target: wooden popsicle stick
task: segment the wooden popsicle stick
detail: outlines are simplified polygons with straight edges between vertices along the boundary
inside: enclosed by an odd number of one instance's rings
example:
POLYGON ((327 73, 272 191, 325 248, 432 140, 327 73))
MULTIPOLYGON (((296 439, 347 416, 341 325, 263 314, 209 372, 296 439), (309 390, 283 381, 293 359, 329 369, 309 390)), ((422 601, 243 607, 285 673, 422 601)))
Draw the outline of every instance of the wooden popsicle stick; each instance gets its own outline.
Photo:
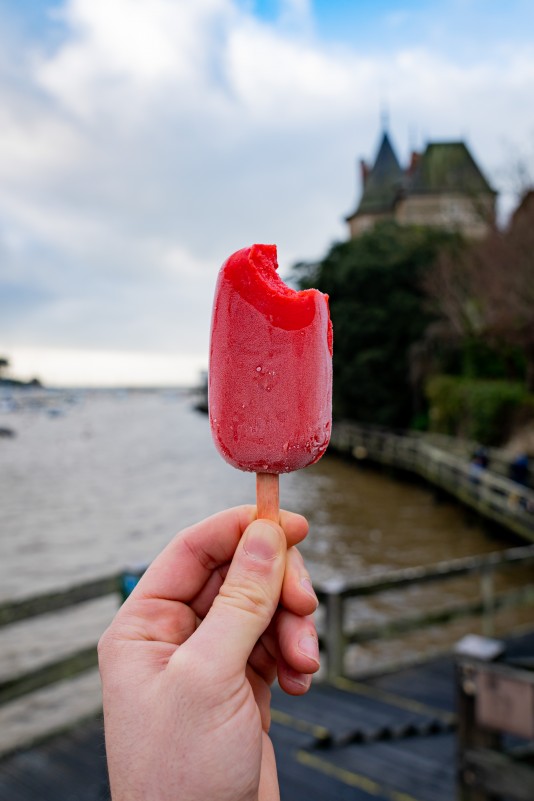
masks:
POLYGON ((279 474, 257 473, 256 478, 257 519, 266 519, 279 523, 280 512, 279 505, 279 474))

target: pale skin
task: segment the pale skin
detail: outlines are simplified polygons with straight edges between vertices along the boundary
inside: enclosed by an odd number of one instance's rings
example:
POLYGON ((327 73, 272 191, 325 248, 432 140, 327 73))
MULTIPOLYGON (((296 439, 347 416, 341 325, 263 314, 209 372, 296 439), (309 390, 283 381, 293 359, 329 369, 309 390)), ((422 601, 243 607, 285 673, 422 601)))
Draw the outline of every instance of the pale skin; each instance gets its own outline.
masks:
POLYGON ((271 521, 255 520, 256 510, 252 505, 226 510, 182 531, 154 561, 99 642, 99 656, 103 690, 106 742, 112 801, 279 801, 279 792, 274 751, 268 734, 270 723, 270 686, 277 676, 280 686, 291 695, 305 694, 319 665, 318 641, 312 614, 318 605, 302 557, 295 546, 307 536, 308 524, 302 516, 282 511, 279 526, 271 521))

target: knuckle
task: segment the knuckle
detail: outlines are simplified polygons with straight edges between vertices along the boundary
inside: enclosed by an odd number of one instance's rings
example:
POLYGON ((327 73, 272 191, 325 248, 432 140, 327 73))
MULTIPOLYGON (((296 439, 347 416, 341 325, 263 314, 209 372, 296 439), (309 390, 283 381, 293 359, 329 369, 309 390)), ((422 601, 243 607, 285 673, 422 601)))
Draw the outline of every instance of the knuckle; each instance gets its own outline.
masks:
POLYGON ((113 626, 109 626, 101 636, 97 644, 97 651, 99 666, 102 672, 109 664, 117 661, 117 654, 119 643, 114 631, 113 626))
POLYGON ((105 661, 108 654, 111 642, 111 638, 109 632, 109 628, 104 631, 104 633, 100 637, 97 646, 97 651, 99 663, 101 664, 105 661))
POLYGON ((245 582, 241 584, 230 584, 226 583, 222 585, 219 594, 220 599, 226 604, 231 605, 257 617, 268 618, 272 615, 273 607, 273 603, 270 592, 266 586, 258 582, 245 582))

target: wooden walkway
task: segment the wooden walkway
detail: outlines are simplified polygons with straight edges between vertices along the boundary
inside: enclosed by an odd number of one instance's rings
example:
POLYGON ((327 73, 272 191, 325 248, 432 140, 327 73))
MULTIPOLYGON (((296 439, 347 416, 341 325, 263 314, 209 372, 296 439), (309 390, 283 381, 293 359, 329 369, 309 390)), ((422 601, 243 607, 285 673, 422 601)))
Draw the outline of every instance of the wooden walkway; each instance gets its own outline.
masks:
MULTIPOLYGON (((282 801, 451 801, 455 799, 456 746, 454 700, 453 657, 443 657, 421 665, 359 682, 339 678, 334 684, 315 684, 304 698, 291 698, 276 688, 273 694, 273 718, 271 734, 275 747, 279 769, 282 801)), ((37 746, 17 753, 0 762, 0 801, 108 801, 109 797, 101 719, 94 719, 37 746)), ((511 640, 507 648, 507 661, 531 659, 534 653, 534 632, 511 640)))
POLYGON ((283 801, 393 801, 452 801, 455 796, 455 723, 453 689, 453 660, 445 657, 422 666, 364 682, 337 680, 336 686, 316 685, 305 698, 286 698, 279 690, 274 694, 272 736, 277 754, 283 801))
POLYGON ((478 469, 473 464, 465 442, 445 436, 408 431, 398 432, 371 426, 365 426, 350 422, 339 422, 333 427, 330 449, 362 461, 366 460, 418 475, 426 481, 450 494, 488 519, 507 529, 527 541, 534 542, 534 490, 510 480, 501 474, 507 470, 506 463, 497 451, 492 451, 489 469, 478 469))

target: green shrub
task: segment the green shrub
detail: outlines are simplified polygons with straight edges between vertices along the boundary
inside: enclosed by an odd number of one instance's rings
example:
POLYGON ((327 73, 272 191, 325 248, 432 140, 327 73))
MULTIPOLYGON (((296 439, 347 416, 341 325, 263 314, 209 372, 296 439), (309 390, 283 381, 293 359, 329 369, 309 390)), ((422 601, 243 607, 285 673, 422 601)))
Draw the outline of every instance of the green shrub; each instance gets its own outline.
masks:
POLYGON ((534 417, 534 397, 526 392, 522 384, 500 380, 481 380, 441 375, 433 378, 427 383, 426 393, 430 408, 429 414, 431 430, 474 440, 485 445, 500 445, 509 437, 515 421, 521 418, 525 419, 534 417))
POLYGON ((456 247, 459 240, 458 235, 429 228, 402 226, 386 220, 355 239, 333 245, 320 263, 301 263, 295 267, 295 277, 300 288, 305 289, 313 286, 328 294, 334 331, 334 372, 333 409, 335 418, 353 418, 363 422, 393 427, 409 427, 415 412, 424 412, 414 400, 414 387, 410 381, 410 351, 414 344, 422 340, 432 316, 428 309, 422 286, 422 277, 431 268, 440 249, 456 247))

